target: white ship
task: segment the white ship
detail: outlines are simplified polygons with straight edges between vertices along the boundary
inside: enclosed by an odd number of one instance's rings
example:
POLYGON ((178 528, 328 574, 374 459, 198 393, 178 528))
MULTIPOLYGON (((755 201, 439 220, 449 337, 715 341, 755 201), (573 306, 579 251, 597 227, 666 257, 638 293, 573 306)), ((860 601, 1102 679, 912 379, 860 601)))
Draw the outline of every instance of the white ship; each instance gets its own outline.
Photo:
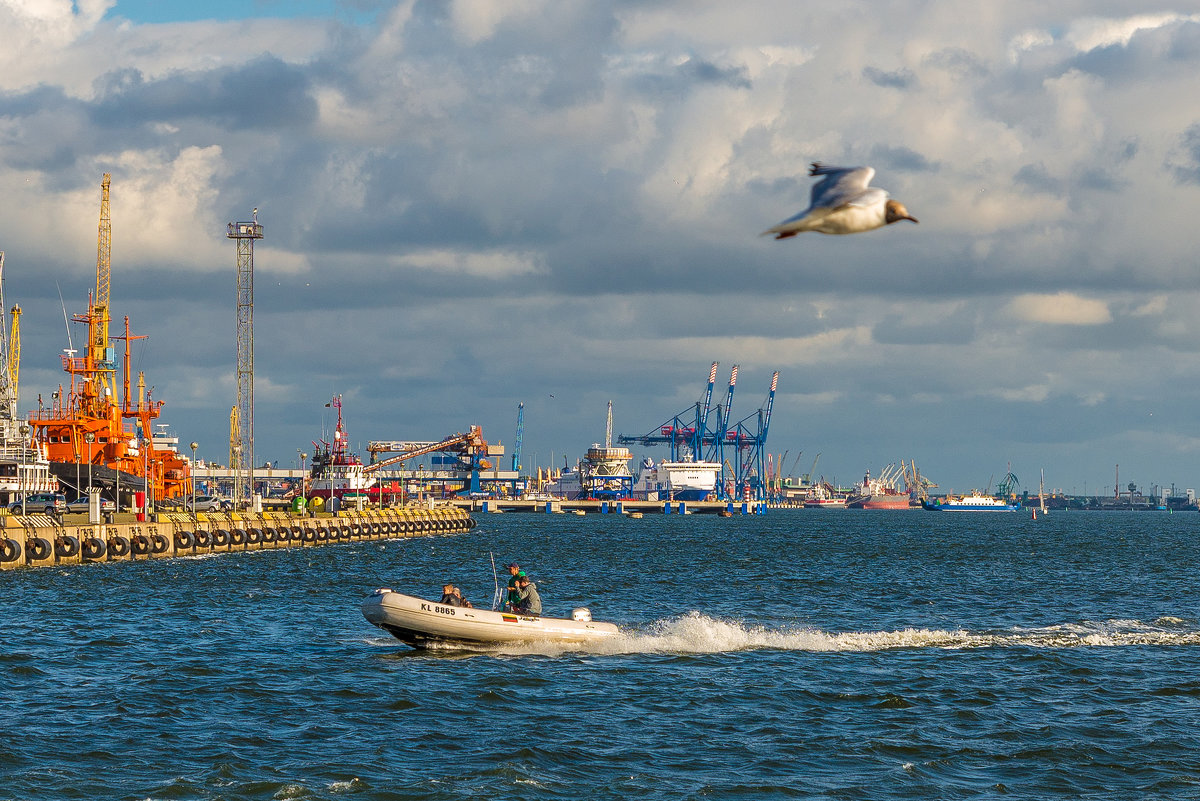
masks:
POLYGON ((582 495, 582 486, 579 469, 575 468, 567 468, 555 479, 546 483, 542 489, 543 493, 551 497, 569 500, 579 500, 582 495))
POLYGON ((707 499, 716 492, 717 479, 722 467, 718 462, 694 461, 662 462, 655 465, 651 459, 646 458, 633 488, 633 497, 637 499, 657 500, 697 501, 707 499))

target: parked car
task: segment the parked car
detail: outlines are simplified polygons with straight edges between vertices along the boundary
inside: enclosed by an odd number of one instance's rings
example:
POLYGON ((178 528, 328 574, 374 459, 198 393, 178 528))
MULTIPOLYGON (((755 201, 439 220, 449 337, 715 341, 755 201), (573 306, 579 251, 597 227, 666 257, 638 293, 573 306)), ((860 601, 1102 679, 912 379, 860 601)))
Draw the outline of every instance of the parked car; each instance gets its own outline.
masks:
MULTIPOLYGON (((232 502, 226 499, 215 496, 197 496, 195 499, 194 511, 199 512, 207 512, 227 510, 232 508, 232 502)), ((182 499, 184 508, 191 511, 192 507, 191 498, 182 499)))
MULTIPOLYGON (((71 501, 66 504, 66 511, 73 513, 87 513, 89 509, 88 503, 90 499, 85 495, 77 498, 71 501)), ((104 498, 100 498, 100 509, 101 513, 115 512, 115 503, 111 500, 104 498)))
MULTIPOLYGON (((37 493, 26 496, 24 505, 25 513, 62 514, 66 509, 66 502, 65 495, 58 493, 37 493)), ((19 499, 9 504, 10 512, 20 513, 22 509, 22 503, 19 499)))

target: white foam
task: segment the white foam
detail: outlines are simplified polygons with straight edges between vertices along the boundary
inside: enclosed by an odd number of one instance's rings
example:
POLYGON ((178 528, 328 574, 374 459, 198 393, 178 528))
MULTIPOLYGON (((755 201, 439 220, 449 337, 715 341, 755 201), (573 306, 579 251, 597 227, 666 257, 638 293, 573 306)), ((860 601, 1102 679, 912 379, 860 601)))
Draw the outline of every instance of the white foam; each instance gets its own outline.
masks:
POLYGON ((901 649, 935 648, 949 649, 1031 647, 1046 648, 1200 645, 1200 631, 1192 628, 1182 630, 1176 623, 1165 629, 1159 619, 1152 624, 1126 619, 987 631, 956 629, 903 628, 894 630, 831 632, 811 627, 795 626, 773 627, 712 618, 695 611, 684 616, 655 622, 644 630, 631 632, 588 646, 586 650, 593 653, 659 653, 704 654, 754 650, 784 650, 822 652, 870 652, 901 649))

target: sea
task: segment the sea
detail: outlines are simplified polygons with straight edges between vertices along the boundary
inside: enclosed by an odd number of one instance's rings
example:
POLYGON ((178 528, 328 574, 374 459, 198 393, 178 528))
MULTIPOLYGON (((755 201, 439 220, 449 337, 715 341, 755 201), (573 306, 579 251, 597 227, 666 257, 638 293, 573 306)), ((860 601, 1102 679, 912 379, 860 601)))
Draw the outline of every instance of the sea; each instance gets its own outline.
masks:
POLYGON ((0 572, 0 799, 429 799, 1200 799, 1200 514, 1155 512, 933 513, 920 511, 776 510, 754 516, 480 514, 471 533, 313 548, 0 572), (486 652, 412 650, 364 621, 360 603, 379 586, 435 599, 444 582, 456 583, 476 605, 488 606, 514 560, 539 584, 547 616, 567 616, 577 606, 621 627, 623 635, 592 648, 520 647, 486 652))

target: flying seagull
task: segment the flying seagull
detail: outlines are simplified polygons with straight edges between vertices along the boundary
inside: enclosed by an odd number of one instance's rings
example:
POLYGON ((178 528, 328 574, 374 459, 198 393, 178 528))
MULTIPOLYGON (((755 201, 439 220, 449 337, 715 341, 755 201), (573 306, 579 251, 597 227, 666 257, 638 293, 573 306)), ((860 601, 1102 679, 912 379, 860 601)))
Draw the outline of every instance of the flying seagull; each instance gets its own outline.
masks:
POLYGON ((886 190, 868 185, 875 174, 874 168, 868 166, 844 168, 812 163, 809 176, 826 176, 813 185, 809 208, 764 231, 763 235, 776 234, 776 239, 787 238, 806 231, 814 231, 827 234, 849 234, 869 231, 900 220, 918 222, 899 201, 890 199, 886 190))

